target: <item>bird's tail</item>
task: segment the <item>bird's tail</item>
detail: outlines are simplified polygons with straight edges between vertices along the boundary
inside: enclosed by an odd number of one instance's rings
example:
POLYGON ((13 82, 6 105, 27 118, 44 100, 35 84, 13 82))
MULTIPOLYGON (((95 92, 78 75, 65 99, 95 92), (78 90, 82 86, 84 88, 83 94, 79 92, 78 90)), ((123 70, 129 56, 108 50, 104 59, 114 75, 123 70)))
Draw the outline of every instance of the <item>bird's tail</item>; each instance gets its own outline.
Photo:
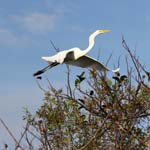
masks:
POLYGON ((41 58, 46 61, 50 64, 55 63, 57 62, 58 63, 56 60, 57 60, 55 56, 46 57, 44 56, 42 57, 41 58))
POLYGON ((49 57, 43 57, 45 56, 41 57, 43 60, 48 61, 49 61, 49 57))

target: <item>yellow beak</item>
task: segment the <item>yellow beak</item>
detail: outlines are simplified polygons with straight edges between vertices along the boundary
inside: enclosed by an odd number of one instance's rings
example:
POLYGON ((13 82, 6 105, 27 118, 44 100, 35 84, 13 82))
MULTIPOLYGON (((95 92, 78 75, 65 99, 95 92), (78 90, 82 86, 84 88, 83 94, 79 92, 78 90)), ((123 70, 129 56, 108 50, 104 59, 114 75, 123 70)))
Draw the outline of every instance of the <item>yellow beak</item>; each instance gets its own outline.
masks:
POLYGON ((100 34, 101 33, 111 32, 111 30, 99 30, 100 34))

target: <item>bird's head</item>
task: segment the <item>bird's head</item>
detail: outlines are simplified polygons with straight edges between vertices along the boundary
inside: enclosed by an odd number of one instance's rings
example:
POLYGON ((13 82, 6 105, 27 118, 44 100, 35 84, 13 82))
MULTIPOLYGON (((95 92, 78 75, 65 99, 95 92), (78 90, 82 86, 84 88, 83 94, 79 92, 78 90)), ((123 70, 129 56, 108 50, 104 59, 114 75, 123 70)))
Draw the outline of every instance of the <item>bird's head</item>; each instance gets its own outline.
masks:
POLYGON ((93 33, 90 35, 89 40, 90 42, 94 42, 94 39, 97 35, 109 32, 111 32, 111 30, 107 30, 105 29, 103 30, 97 30, 93 33))
POLYGON ((100 34, 102 33, 111 32, 111 30, 107 30, 106 29, 102 30, 97 30, 96 32, 100 34))

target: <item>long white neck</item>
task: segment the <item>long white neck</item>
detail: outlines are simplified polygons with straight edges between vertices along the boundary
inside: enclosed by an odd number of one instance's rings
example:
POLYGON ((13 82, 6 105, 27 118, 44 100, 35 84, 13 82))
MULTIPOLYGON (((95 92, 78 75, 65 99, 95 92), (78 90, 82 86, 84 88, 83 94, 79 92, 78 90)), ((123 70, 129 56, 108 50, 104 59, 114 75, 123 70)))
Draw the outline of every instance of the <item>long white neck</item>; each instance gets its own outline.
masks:
POLYGON ((93 47, 95 43, 95 37, 99 34, 101 34, 97 31, 95 32, 94 33, 90 35, 89 40, 89 46, 84 50, 83 51, 83 55, 86 55, 93 47))

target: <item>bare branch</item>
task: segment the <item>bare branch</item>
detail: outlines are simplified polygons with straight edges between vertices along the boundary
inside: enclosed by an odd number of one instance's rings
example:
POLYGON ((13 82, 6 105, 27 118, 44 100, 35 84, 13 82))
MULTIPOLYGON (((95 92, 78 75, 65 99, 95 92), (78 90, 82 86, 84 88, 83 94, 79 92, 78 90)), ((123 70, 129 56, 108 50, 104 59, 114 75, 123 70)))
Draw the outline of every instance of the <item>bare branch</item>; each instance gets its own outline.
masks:
POLYGON ((57 48, 56 47, 52 41, 51 42, 51 43, 53 47, 56 51, 57 52, 61 51, 59 50, 61 49, 57 48))
POLYGON ((22 150, 26 150, 20 145, 20 142, 18 141, 10 130, 1 118, 0 117, 0 121, 5 128, 6 130, 12 138, 16 144, 16 148, 15 149, 19 148, 18 147, 22 150))

